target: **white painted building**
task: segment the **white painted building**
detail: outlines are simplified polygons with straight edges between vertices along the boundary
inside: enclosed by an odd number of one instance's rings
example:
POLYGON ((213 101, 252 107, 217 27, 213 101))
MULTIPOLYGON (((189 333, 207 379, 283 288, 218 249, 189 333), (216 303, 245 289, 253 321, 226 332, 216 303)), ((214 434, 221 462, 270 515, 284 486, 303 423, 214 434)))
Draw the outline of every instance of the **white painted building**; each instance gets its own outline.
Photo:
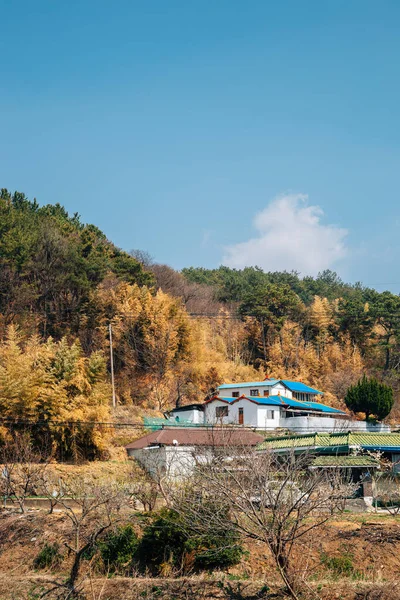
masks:
POLYGON ((255 447, 264 440, 263 436, 248 430, 197 427, 189 428, 167 427, 160 430, 155 431, 127 445, 126 449, 129 456, 135 458, 154 479, 161 480, 180 480, 191 475, 197 466, 203 466, 216 457, 228 456, 233 446, 244 447, 248 446, 255 447))
POLYGON ((348 413, 316 402, 302 402, 283 396, 253 397, 242 396, 238 398, 216 396, 205 403, 205 423, 210 424, 235 425, 241 425, 267 431, 282 428, 298 433, 321 432, 361 431, 380 432, 389 432, 391 427, 379 423, 375 425, 366 422, 352 419, 348 413))
POLYGON ((197 404, 184 405, 174 409, 165 414, 168 416, 168 419, 179 423, 180 421, 187 422, 194 424, 204 424, 204 404, 196 403, 197 404))
POLYGON ((218 387, 216 395, 205 403, 183 406, 168 413, 169 421, 176 423, 187 423, 211 425, 215 424, 232 425, 241 425, 267 431, 280 428, 300 433, 315 432, 366 431, 385 432, 390 431, 390 427, 379 423, 375 425, 353 419, 348 413, 325 405, 320 402, 324 393, 301 382, 268 378, 263 381, 223 384, 218 387))
POLYGON ((243 425, 264 429, 275 429, 280 427, 281 412, 282 407, 275 401, 271 398, 266 404, 267 398, 251 398, 243 396, 236 399, 221 397, 215 397, 205 403, 205 411, 204 416, 206 424, 222 424, 226 425, 230 424, 243 425))
POLYGON ((290 399, 309 402, 314 401, 323 396, 322 392, 307 385, 301 382, 271 378, 267 378, 262 381, 225 384, 220 385, 217 389, 216 395, 224 397, 228 397, 237 398, 243 395, 249 397, 266 397, 280 395, 284 396, 290 399))

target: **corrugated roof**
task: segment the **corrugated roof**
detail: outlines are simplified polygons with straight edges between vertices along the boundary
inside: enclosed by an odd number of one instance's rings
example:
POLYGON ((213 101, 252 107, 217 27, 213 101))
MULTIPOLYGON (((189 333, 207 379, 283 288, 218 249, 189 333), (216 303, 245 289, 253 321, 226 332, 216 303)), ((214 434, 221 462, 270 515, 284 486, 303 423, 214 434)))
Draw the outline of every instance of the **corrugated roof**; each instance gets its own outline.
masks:
POLYGON ((291 436, 268 438, 257 448, 262 449, 280 449, 313 448, 343 448, 360 447, 364 449, 379 450, 395 450, 400 451, 400 434, 394 433, 379 433, 361 432, 357 433, 350 432, 346 433, 332 433, 320 434, 318 433, 295 436, 291 436))
POLYGON ((232 404, 242 399, 246 399, 259 405, 274 405, 293 408, 303 410, 306 412, 315 411, 326 413, 332 413, 346 415, 347 413, 339 410, 319 403, 294 400, 282 395, 260 396, 247 396, 243 395, 238 397, 215 396, 206 402, 208 403, 214 400, 221 400, 230 404, 232 404))
POLYGON ((174 412, 178 412, 194 410, 204 411, 204 404, 202 403, 192 403, 194 404, 183 405, 179 407, 176 407, 168 411, 170 413, 174 412))
POLYGON ((229 389, 247 387, 266 387, 274 385, 280 381, 281 380, 275 379, 271 379, 269 380, 262 381, 256 382, 243 382, 227 384, 222 384, 217 388, 220 389, 229 389))
POLYGON ((301 405, 304 405, 319 411, 324 412, 343 414, 348 414, 338 409, 319 403, 315 402, 300 402, 301 405))
POLYGON ((226 389, 231 389, 249 387, 268 387, 276 385, 277 383, 281 383, 289 389, 295 392, 299 392, 322 395, 322 392, 307 385, 301 382, 272 378, 274 379, 268 379, 263 381, 243 382, 225 384, 225 383, 217 387, 221 390, 226 389))
POLYGON ((242 430, 226 428, 206 428, 202 429, 198 428, 194 429, 185 428, 179 429, 178 428, 170 429, 164 429, 152 432, 127 445, 125 449, 141 449, 153 445, 163 445, 170 446, 177 445, 173 442, 177 441, 179 446, 228 446, 232 445, 237 446, 255 446, 263 440, 263 436, 248 430, 242 430))
POLYGON ((329 455, 320 455, 313 460, 311 466, 316 467, 379 467, 379 461, 370 456, 356 455, 335 456, 329 455))
POLYGON ((307 393, 322 394, 324 393, 320 391, 308 386, 305 384, 301 382, 286 380, 280 380, 283 384, 287 386, 291 391, 307 393))

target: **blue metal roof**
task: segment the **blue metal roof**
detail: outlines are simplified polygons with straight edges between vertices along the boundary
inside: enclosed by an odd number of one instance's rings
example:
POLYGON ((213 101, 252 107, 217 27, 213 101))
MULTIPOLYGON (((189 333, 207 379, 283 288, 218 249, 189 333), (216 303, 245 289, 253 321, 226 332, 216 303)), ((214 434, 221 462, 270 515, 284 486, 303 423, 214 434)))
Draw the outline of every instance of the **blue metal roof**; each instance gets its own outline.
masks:
POLYGON ((309 393, 318 394, 322 394, 324 393, 308 386, 301 382, 292 381, 288 380, 280 380, 283 384, 287 386, 291 391, 298 392, 309 393))
POLYGON ((228 384, 222 384, 217 388, 220 389, 227 389, 247 387, 266 387, 274 385, 280 381, 277 379, 271 379, 269 380, 262 381, 256 382, 244 382, 228 384))
POLYGON ((261 387, 268 387, 273 386, 278 383, 283 383, 289 390, 296 392, 300 392, 312 394, 322 394, 322 392, 313 388, 312 388, 301 382, 292 381, 288 380, 278 379, 273 378, 268 380, 251 382, 242 382, 226 384, 222 384, 217 388, 221 390, 226 389, 261 387))
POLYGON ((290 407, 293 408, 307 410, 315 410, 321 412, 328 413, 347 414, 342 411, 328 406, 320 403, 294 400, 288 398, 284 398, 285 403, 290 407))
POLYGON ((288 399, 282 396, 267 396, 269 397, 258 396, 228 397, 219 396, 214 399, 219 399, 231 403, 235 402, 241 399, 246 399, 260 405, 278 405, 284 407, 287 403, 288 399))
POLYGON ((322 412, 326 412, 342 414, 348 414, 343 411, 340 410, 320 403, 314 402, 305 402, 300 404, 305 404, 313 408, 322 412))
MULTIPOLYGON (((284 396, 277 395, 275 396, 270 396, 266 397, 260 396, 250 396, 252 397, 244 396, 243 398, 247 399, 259 405, 273 405, 298 409, 306 411, 316 411, 326 413, 347 414, 342 411, 316 402, 303 402, 291 399, 284 396)), ((226 397, 218 396, 218 398, 230 404, 239 400, 241 398, 235 397, 226 397)))

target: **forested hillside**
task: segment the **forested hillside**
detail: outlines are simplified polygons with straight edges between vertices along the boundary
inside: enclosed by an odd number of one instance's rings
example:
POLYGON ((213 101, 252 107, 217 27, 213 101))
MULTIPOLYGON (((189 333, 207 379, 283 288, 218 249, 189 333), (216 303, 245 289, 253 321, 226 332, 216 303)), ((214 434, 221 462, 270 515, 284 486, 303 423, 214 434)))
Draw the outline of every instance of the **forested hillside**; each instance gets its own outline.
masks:
POLYGON ((83 224, 77 214, 71 216, 58 204, 42 206, 17 192, 13 194, 3 189, 0 194, 0 414, 5 428, 11 421, 38 423, 38 437, 48 435, 56 449, 68 456, 80 451, 87 456, 101 455, 106 445, 106 434, 100 423, 115 418, 110 409, 111 401, 108 327, 111 322, 113 332, 117 401, 134 417, 141 409, 162 411, 176 404, 202 399, 223 381, 262 378, 266 375, 300 379, 327 392, 326 400, 339 406, 347 388, 365 372, 385 381, 398 390, 400 361, 400 298, 388 292, 380 293, 362 286, 345 284, 334 273, 325 272, 316 278, 302 277, 295 273, 265 273, 256 267, 237 271, 223 267, 213 270, 189 268, 179 273, 165 265, 153 264, 144 252, 127 253, 115 247, 96 226, 83 224))

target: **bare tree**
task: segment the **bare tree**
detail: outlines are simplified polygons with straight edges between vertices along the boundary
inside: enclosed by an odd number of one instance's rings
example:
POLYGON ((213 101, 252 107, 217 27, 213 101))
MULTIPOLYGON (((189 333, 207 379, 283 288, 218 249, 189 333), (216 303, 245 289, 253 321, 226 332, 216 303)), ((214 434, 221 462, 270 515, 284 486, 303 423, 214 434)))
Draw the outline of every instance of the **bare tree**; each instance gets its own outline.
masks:
POLYGON ((152 512, 155 508, 159 494, 159 487, 156 479, 152 478, 145 470, 138 477, 136 469, 132 471, 133 476, 128 488, 130 496, 136 501, 138 501, 142 504, 143 508, 146 512, 152 512))
POLYGON ((47 594, 57 589, 66 590, 66 597, 73 597, 77 592, 77 585, 83 557, 88 550, 94 547, 99 536, 118 521, 121 508, 126 501, 126 496, 122 487, 112 482, 103 483, 90 479, 83 479, 79 476, 74 476, 60 481, 57 493, 57 502, 58 506, 69 520, 70 526, 65 545, 73 557, 71 568, 67 580, 53 588, 47 594))
POLYGON ((349 495, 351 487, 343 481, 342 474, 336 470, 309 469, 311 456, 306 454, 282 456, 268 452, 264 453, 245 447, 240 448, 236 446, 210 456, 210 460, 198 468, 195 476, 180 489, 174 490, 173 504, 185 520, 187 526, 199 531, 218 527, 227 507, 230 513, 230 527, 236 532, 250 539, 264 543, 271 553, 281 577, 290 595, 295 599, 299 599, 300 580, 292 561, 294 545, 301 543, 326 522, 334 511, 344 509, 343 498, 349 495), (216 501, 224 509, 220 511, 214 509, 216 501), (206 515, 209 504, 213 508, 206 515), (213 499, 212 505, 207 501, 213 499))
POLYGON ((11 440, 7 440, 1 450, 0 455, 1 472, 0 483, 0 492, 4 499, 5 504, 9 500, 14 503, 18 504, 20 511, 24 513, 27 496, 36 495, 40 487, 45 472, 52 457, 45 449, 41 451, 33 448, 31 441, 31 437, 29 433, 16 433, 11 440))
POLYGON ((215 314, 222 308, 222 304, 216 300, 216 291, 213 287, 203 284, 194 283, 187 280, 184 276, 167 265, 163 264, 152 264, 150 268, 156 279, 157 286, 167 293, 177 298, 180 298, 187 311, 198 314, 215 314))
POLYGON ((398 464, 387 461, 380 457, 380 465, 383 472, 376 473, 372 484, 373 496, 373 502, 377 508, 379 502, 382 508, 386 509, 391 515, 396 516, 400 514, 400 473, 396 472, 395 468, 398 464))

